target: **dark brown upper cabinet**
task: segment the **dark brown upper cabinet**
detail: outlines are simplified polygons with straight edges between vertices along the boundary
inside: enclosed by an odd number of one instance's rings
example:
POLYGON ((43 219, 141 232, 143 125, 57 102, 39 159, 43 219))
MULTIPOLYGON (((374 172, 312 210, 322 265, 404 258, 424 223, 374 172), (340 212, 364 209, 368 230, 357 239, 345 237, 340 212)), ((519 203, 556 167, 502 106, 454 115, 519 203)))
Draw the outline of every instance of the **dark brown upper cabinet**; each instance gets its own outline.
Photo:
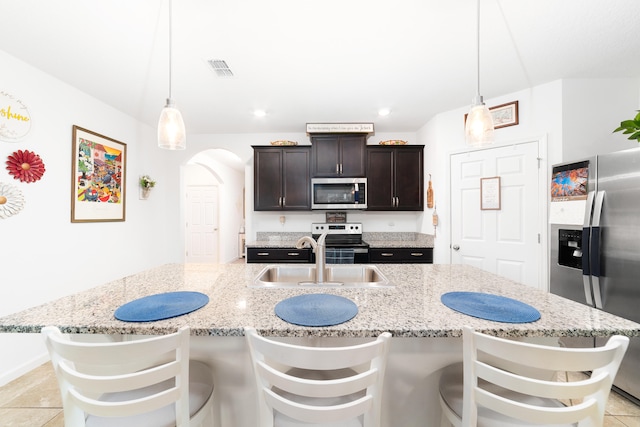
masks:
POLYGON ((367 172, 368 211, 385 211, 394 210, 399 211, 424 211, 424 168, 423 159, 424 145, 405 145, 403 146, 366 146, 367 172))
POLYGON ((364 177, 366 172, 365 155, 367 134, 315 134, 310 137, 312 144, 312 177, 364 177))
POLYGON ((311 210, 311 202, 310 169, 311 161, 311 146, 275 147, 270 146, 262 147, 254 146, 254 211, 300 210, 311 210))

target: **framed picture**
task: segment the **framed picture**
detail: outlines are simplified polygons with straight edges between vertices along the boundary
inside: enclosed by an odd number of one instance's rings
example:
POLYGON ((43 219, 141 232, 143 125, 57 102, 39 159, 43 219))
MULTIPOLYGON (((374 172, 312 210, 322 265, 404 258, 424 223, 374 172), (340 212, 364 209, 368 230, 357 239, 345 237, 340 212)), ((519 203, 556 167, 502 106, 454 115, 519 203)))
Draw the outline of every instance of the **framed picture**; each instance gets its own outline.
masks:
MULTIPOLYGON (((489 108, 489 112, 491 113, 494 125, 494 129, 497 129, 510 126, 518 125, 519 123, 518 101, 507 103, 489 108)), ((464 123, 466 124, 468 113, 464 114, 464 123)))
POLYGON ((100 222, 125 221, 125 206, 126 194, 125 190, 126 174, 126 144, 83 128, 73 125, 72 156, 71 211, 71 222, 75 223, 88 222, 100 222))
POLYGON ((494 128, 497 129, 510 126, 518 125, 519 121, 518 101, 508 103, 489 108, 494 124, 494 128))
POLYGON ((481 210, 501 210, 501 200, 500 177, 491 177, 489 178, 480 178, 480 185, 481 210))

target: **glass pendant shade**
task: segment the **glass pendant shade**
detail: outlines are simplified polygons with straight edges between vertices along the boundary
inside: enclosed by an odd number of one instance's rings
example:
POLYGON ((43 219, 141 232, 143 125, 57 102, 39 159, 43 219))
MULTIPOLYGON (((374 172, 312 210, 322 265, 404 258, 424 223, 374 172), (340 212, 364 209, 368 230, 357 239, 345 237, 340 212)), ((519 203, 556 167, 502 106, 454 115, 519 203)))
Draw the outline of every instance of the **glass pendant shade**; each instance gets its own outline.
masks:
POLYGON ((158 125, 158 145, 160 148, 172 150, 184 150, 186 147, 186 132, 184 122, 180 112, 173 103, 171 99, 167 99, 167 104, 163 109, 161 113, 158 125))
POLYGON ((486 145, 493 143, 494 123, 490 112, 483 102, 483 98, 480 94, 480 0, 477 0, 477 20, 476 24, 477 36, 476 41, 477 45, 476 54, 477 90, 476 95, 472 101, 472 106, 470 111, 467 116, 465 126, 465 138, 468 145, 476 147, 486 145))
POLYGON ((482 101, 482 96, 474 100, 475 102, 467 116, 465 127, 465 136, 467 144, 473 146, 480 146, 490 144, 493 142, 493 138, 494 126, 492 117, 490 111, 482 101))

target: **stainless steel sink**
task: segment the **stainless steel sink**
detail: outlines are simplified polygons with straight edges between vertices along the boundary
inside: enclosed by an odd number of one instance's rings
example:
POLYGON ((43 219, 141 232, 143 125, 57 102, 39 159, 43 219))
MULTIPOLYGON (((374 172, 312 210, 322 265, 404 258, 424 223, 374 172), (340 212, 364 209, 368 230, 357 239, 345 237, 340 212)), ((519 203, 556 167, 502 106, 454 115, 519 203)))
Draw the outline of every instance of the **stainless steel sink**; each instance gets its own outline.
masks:
POLYGON ((259 273, 249 287, 267 288, 312 286, 317 287, 339 287, 362 288, 388 288, 394 286, 376 266, 363 264, 347 265, 326 265, 324 280, 321 284, 316 281, 316 265, 292 265, 282 264, 267 266, 259 273))

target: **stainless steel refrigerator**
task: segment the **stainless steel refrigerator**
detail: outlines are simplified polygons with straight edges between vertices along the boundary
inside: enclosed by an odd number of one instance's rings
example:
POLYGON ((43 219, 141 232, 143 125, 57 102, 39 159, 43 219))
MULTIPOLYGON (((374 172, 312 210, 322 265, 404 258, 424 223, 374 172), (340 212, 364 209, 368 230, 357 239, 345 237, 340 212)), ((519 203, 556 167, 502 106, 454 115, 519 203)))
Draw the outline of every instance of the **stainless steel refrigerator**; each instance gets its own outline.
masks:
MULTIPOLYGON (((552 173, 550 228, 550 288, 551 292, 640 323, 640 148, 627 150, 553 166, 552 173), (563 217, 575 216, 575 212, 583 213, 582 224, 577 221, 562 221, 563 217)), ((640 399, 640 338, 632 338, 630 345, 614 384, 621 391, 636 399, 640 399)), ((593 339, 593 345, 602 345, 603 339, 593 339)))

